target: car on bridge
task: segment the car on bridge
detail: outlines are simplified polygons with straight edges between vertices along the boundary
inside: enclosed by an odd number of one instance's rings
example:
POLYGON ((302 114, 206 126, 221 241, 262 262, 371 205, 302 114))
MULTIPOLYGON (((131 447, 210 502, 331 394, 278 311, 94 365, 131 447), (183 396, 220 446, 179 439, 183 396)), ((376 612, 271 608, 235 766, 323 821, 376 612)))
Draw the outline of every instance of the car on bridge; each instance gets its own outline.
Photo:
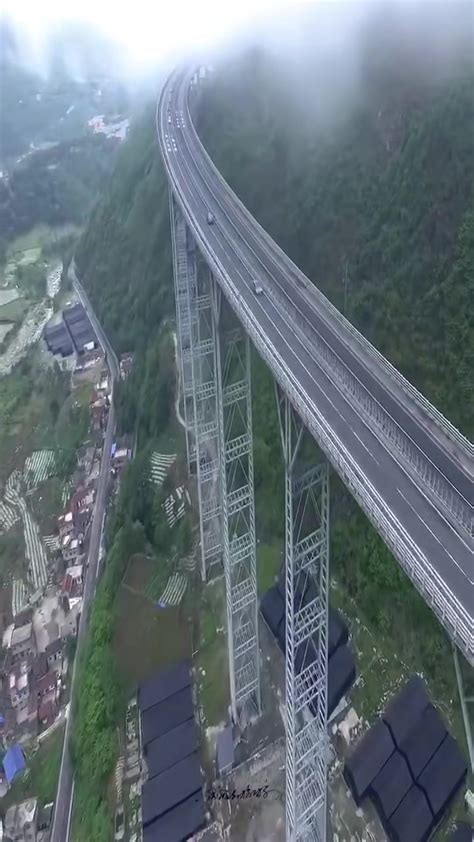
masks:
POLYGON ((263 288, 261 284, 258 279, 253 279, 253 281, 254 291, 256 295, 259 295, 263 293, 263 288))
POLYGON ((210 211, 208 211, 207 216, 207 221, 209 225, 213 224, 215 220, 215 218, 212 212, 210 211))

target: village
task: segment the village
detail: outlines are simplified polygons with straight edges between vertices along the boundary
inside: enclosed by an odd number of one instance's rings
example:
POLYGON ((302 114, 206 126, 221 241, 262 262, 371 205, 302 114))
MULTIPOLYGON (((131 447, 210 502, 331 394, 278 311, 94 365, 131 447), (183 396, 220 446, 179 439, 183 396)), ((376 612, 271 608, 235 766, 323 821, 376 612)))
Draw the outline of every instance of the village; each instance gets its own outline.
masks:
MULTIPOLYGON (((54 453, 49 451, 36 452, 26 459, 23 472, 16 470, 7 480, 0 506, 0 528, 5 531, 18 521, 22 524, 25 541, 26 573, 24 577, 14 579, 11 585, 11 610, 6 624, 4 615, 0 669, 0 800, 5 797, 17 780, 28 774, 28 763, 43 741, 63 725, 68 715, 72 668, 87 573, 90 532, 94 513, 105 433, 112 394, 112 380, 103 354, 83 306, 77 302, 62 312, 63 322, 46 327, 44 335, 45 352, 53 355, 62 368, 71 370, 72 384, 87 381, 92 386, 89 403, 89 436, 77 454, 77 466, 63 494, 63 507, 51 521, 50 534, 43 535, 35 518, 32 503, 35 496, 41 494, 41 483, 56 470, 54 453)), ((53 804, 42 804, 33 797, 9 805, 0 828, 0 839, 46 842, 49 836, 53 804)), ((106 498, 116 492, 123 468, 132 457, 133 443, 129 437, 113 439, 106 498)), ((123 355, 120 361, 120 376, 123 380, 129 375, 133 362, 131 355, 123 355)))

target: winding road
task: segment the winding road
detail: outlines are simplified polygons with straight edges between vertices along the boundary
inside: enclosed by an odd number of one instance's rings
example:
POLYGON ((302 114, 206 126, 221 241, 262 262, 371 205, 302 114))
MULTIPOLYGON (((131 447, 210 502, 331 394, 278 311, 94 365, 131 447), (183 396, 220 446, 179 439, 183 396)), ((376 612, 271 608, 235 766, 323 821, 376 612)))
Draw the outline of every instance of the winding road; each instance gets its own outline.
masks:
MULTIPOLYGON (((76 668, 80 658, 80 653, 86 637, 91 603, 95 595, 99 570, 99 553, 106 506, 111 450, 115 428, 113 399, 110 406, 104 443, 89 543, 87 571, 83 596, 83 605, 79 624, 76 653, 74 663, 71 687, 71 701, 74 697, 76 677, 76 668)), ((66 722, 59 778, 54 811, 51 838, 51 842, 69 842, 74 796, 74 771, 71 756, 71 748, 70 744, 74 718, 74 707, 71 702, 66 722)), ((74 266, 70 271, 75 289, 87 313, 104 352, 107 356, 107 361, 112 379, 112 388, 119 378, 119 366, 117 358, 104 332, 93 311, 86 294, 76 276, 74 266)))
POLYGON ((364 339, 300 271, 253 218, 221 176, 204 149, 193 124, 193 69, 176 70, 162 89, 156 116, 158 139, 170 186, 197 244, 229 302, 301 418, 416 587, 468 659, 474 662, 474 447, 364 339), (264 294, 255 295, 254 278, 259 278, 264 294), (215 217, 209 225, 209 211, 215 217))

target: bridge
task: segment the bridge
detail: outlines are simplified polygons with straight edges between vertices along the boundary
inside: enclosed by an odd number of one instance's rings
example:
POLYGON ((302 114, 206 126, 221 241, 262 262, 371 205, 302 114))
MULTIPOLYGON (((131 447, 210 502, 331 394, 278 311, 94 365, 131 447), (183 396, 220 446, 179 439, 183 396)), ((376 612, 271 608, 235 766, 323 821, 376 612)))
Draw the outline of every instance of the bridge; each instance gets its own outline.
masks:
POLYGON ((327 629, 329 551, 329 463, 338 474, 455 644, 474 664, 474 447, 353 327, 289 259, 249 213, 212 163, 195 130, 192 117, 199 97, 198 76, 189 69, 175 70, 162 90, 156 114, 158 140, 169 184, 177 327, 188 463, 197 480, 201 538, 201 572, 204 580, 223 562, 225 582, 231 704, 234 720, 242 725, 260 712, 260 698, 250 364, 251 342, 273 374, 285 470, 286 706, 286 839, 326 839, 327 629), (301 655, 310 640, 315 641, 316 660, 301 655), (296 610, 296 595, 309 587, 310 598, 296 610), (313 449, 309 460, 308 438, 313 449))

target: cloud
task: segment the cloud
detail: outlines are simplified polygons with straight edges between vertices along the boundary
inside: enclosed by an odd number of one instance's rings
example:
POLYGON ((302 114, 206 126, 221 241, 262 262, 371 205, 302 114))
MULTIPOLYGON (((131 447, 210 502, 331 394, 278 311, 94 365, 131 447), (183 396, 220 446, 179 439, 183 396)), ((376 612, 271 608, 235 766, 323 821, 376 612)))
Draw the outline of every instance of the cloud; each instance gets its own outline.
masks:
POLYGON ((31 66, 44 70, 48 62, 50 42, 73 24, 87 26, 113 41, 120 51, 122 63, 128 68, 140 69, 169 62, 191 51, 206 51, 225 41, 237 36, 259 18, 266 17, 272 19, 283 8, 298 5, 287 0, 239 0, 233 3, 222 0, 159 0, 151 3, 147 0, 136 0, 132 3, 118 3, 114 0, 82 0, 76 4, 61 0, 0 0, 0 11, 7 15, 19 37, 22 57, 31 66))

